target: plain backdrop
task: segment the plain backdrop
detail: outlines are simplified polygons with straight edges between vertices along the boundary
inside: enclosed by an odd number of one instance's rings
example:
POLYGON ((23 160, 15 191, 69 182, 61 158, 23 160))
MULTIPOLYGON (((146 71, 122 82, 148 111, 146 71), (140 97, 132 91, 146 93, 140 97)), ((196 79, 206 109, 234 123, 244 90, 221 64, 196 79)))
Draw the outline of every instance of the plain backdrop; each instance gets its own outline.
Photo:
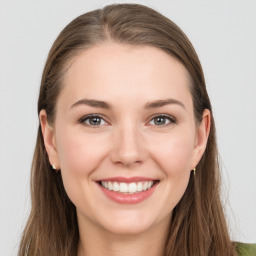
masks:
MULTIPOLYGON (((232 239, 247 242, 256 242, 256 83, 256 1, 250 0, 216 0, 212 1, 204 0, 165 0, 137 1, 133 3, 141 3, 153 8, 165 15, 179 25, 191 40, 200 58, 204 71, 216 121, 219 149, 222 161, 223 187, 223 198, 231 231, 232 239)), ((102 7, 109 3, 130 1, 89 1, 83 0, 67 1, 41 0, 33 1, 19 0, 7 1, 0 0, 0 164, 0 256, 7 256, 16 255, 21 234, 27 219, 30 207, 29 180, 31 162, 34 148, 38 124, 37 111, 37 100, 42 70, 49 50, 53 42, 61 30, 75 17, 85 12, 102 7)))

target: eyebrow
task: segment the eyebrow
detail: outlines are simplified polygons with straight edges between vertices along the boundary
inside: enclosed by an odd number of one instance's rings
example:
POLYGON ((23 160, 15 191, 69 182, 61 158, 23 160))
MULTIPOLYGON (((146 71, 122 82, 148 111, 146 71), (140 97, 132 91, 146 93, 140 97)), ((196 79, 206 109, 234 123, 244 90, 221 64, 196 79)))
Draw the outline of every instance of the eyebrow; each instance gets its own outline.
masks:
MULTIPOLYGON (((87 105, 93 107, 107 109, 112 109, 112 105, 104 101, 97 100, 93 99, 84 99, 86 98, 82 99, 73 104, 71 107, 72 108, 76 106, 83 105, 87 105)), ((175 99, 170 98, 168 99, 158 100, 151 102, 146 103, 145 105, 145 109, 152 109, 161 107, 167 105, 172 104, 176 104, 184 108, 185 110, 185 105, 181 102, 175 99)))
POLYGON ((72 108, 79 105, 87 105, 93 107, 106 109, 110 109, 112 108, 110 104, 104 101, 102 101, 91 99, 82 99, 78 101, 71 106, 71 108, 72 108))
POLYGON ((185 110, 185 105, 181 102, 175 99, 169 98, 170 99, 159 100, 155 100, 157 101, 150 102, 145 105, 145 108, 148 109, 158 108, 166 105, 172 104, 176 104, 184 108, 185 110))

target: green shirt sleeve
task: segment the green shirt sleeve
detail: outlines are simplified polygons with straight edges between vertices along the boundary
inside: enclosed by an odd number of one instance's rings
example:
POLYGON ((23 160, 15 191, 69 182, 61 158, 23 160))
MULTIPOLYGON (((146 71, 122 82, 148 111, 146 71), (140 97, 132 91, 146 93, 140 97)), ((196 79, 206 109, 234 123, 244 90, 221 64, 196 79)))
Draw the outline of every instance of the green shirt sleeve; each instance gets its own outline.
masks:
POLYGON ((239 243, 238 242, 234 244, 236 244, 236 250, 238 254, 238 256, 256 256, 256 244, 239 243))

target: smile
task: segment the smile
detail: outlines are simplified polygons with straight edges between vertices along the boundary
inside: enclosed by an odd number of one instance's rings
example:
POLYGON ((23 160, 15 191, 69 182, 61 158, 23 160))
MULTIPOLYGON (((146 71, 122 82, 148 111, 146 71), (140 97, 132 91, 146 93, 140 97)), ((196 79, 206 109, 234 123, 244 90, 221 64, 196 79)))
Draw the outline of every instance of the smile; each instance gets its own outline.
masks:
POLYGON ((115 181, 102 181, 101 180, 100 185, 108 190, 126 194, 133 194, 148 190, 149 189, 157 182, 155 181, 145 181, 128 183, 115 181))
POLYGON ((155 189, 160 182, 159 180, 155 180, 147 178, 137 177, 130 178, 118 177, 97 181, 99 187, 105 196, 115 202, 121 204, 136 204, 142 202, 148 198, 154 193, 155 189))

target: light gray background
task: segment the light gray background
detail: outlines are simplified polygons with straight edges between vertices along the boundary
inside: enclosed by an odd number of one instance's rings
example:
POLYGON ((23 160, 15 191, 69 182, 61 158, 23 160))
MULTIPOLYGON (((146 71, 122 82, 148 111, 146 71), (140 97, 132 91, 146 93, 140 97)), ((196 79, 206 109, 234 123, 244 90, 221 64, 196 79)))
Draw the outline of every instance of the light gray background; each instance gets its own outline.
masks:
MULTIPOLYGON (((250 0, 217 0, 213 1, 199 0, 153 0, 149 1, 134 1, 132 2, 145 4, 156 9, 177 23, 189 37, 196 49, 203 66, 216 120, 219 148, 223 163, 224 189, 223 196, 230 225, 233 239, 248 242, 256 242, 256 91, 256 1, 250 0)), ((115 1, 69 1, 65 0, 57 1, 50 0, 24 1, 7 1, 0 0, 0 158, 1 162, 0 177, 0 256, 16 255, 21 232, 27 219, 30 205, 29 184, 29 175, 38 123, 36 108, 40 79, 44 63, 51 45, 62 28, 76 16, 115 1)))

